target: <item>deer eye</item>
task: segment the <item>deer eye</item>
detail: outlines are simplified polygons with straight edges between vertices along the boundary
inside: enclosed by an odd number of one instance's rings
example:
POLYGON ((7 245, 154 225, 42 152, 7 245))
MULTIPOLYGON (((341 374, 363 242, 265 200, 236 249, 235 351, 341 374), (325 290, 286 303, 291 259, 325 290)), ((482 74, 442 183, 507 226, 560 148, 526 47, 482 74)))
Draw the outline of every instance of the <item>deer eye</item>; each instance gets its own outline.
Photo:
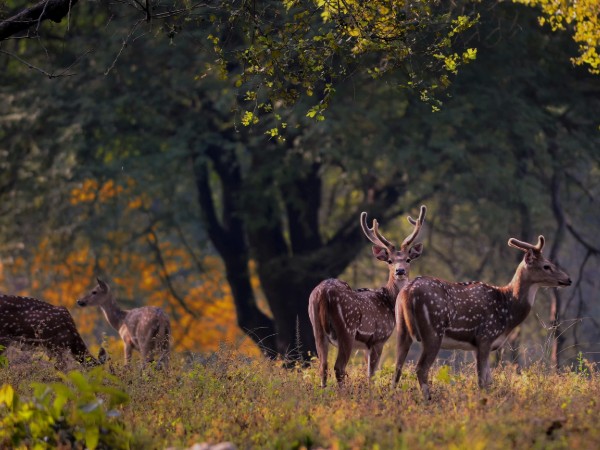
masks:
POLYGON ((98 292, 94 291, 93 290, 92 295, 96 295, 96 293, 98 292))
POLYGON ((389 258, 387 262, 389 263, 387 264, 392 264, 392 260, 390 259, 389 258))
POLYGON ((406 260, 406 263, 410 263, 411 261, 410 257, 409 259, 408 257, 406 260))
POLYGON ((546 264, 546 265, 543 266, 543 268, 544 270, 549 271, 551 270, 551 266, 546 264))

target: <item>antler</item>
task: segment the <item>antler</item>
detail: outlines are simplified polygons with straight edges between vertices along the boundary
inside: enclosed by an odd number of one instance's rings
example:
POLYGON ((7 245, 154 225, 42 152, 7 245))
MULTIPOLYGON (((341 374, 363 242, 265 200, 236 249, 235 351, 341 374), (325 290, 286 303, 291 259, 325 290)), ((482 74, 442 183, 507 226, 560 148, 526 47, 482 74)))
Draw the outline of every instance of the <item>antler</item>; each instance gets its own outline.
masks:
POLYGON ((395 250, 394 245, 390 242, 379 232, 378 227, 378 223, 376 219, 373 219, 373 227, 369 228, 366 220, 367 214, 366 212, 362 212, 360 217, 360 221, 362 229, 367 238, 374 244, 388 249, 391 252, 395 250))
POLYGON ((401 249, 404 250, 411 245, 418 235, 422 226, 423 225, 427 209, 425 205, 422 205, 420 209, 420 213, 418 218, 419 219, 415 220, 410 216, 407 217, 408 221, 414 226, 413 232, 406 238, 404 240, 401 245, 401 249))
POLYGON ((541 253, 545 243, 545 239, 543 235, 538 236, 538 241, 536 245, 531 244, 526 242, 520 241, 514 238, 510 238, 508 241, 508 245, 512 247, 517 248, 523 251, 533 250, 533 251, 541 253))

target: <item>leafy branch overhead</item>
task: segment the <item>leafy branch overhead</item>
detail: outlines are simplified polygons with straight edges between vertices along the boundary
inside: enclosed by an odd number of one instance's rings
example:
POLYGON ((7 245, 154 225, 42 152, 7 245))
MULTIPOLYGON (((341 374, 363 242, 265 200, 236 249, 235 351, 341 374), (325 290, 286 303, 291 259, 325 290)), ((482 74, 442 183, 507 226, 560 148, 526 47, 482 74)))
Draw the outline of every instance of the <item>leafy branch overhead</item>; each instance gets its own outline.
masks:
MULTIPOLYGON (((285 0, 281 2, 261 2, 259 6, 245 5, 221 21, 213 16, 217 32, 210 36, 224 75, 233 79, 235 86, 244 92, 247 110, 242 113, 245 118, 244 124, 251 125, 257 123, 261 114, 276 113, 275 118, 281 123, 277 112, 307 98, 306 117, 322 120, 339 83, 351 77, 382 78, 391 73, 402 74, 398 85, 417 91, 423 100, 436 104, 435 94, 449 85, 451 75, 456 73, 460 65, 475 59, 476 49, 464 49, 458 42, 462 35, 476 23, 478 16, 457 8, 445 7, 429 0, 419 0, 414 2, 377 0, 369 2, 355 1, 340 2, 320 0, 285 0), (230 48, 231 30, 244 30, 245 44, 237 49, 230 48)), ((277 128, 266 132, 272 136, 277 135, 277 128)))
POLYGON ((594 74, 600 74, 600 3, 596 0, 513 0, 516 2, 541 9, 542 13, 538 20, 541 26, 549 25, 553 31, 559 30, 563 31, 570 27, 573 31, 573 39, 578 45, 579 56, 571 58, 572 62, 577 65, 587 66, 589 71, 594 74))
MULTIPOLYGON (((306 102, 303 107, 307 117, 322 120, 340 81, 357 76, 380 78, 392 73, 400 73, 402 78, 394 83, 418 92, 423 100, 437 104, 436 93, 450 84, 450 76, 456 73, 460 65, 473 60, 477 52, 462 45, 458 40, 477 22, 478 16, 463 7, 443 5, 433 0, 357 1, 338 2, 326 0, 269 0, 254 2, 242 1, 224 2, 218 1, 196 2, 181 0, 167 6, 156 1, 137 1, 107 5, 110 11, 97 11, 98 24, 105 20, 108 27, 112 20, 129 20, 131 32, 122 38, 122 48, 115 47, 114 52, 119 59, 127 44, 143 35, 165 37, 174 43, 186 32, 199 33, 205 37, 197 42, 198 51, 213 56, 212 62, 198 68, 199 78, 206 71, 210 71, 231 82, 243 94, 240 99, 245 110, 240 113, 247 125, 255 124, 264 115, 275 117, 277 126, 267 131, 270 136, 278 136, 284 121, 278 114, 285 108, 302 101, 306 102)), ((0 41, 13 37, 34 37, 43 39, 49 32, 49 26, 43 27, 44 21, 63 22, 59 28, 65 40, 69 29, 88 27, 89 23, 77 23, 70 9, 78 6, 74 0, 45 0, 31 7, 15 7, 24 0, 12 0, 10 6, 18 12, 0 11, 0 41)), ((8 45, 0 49, 4 54, 17 55, 35 68, 21 52, 8 53, 8 45)))

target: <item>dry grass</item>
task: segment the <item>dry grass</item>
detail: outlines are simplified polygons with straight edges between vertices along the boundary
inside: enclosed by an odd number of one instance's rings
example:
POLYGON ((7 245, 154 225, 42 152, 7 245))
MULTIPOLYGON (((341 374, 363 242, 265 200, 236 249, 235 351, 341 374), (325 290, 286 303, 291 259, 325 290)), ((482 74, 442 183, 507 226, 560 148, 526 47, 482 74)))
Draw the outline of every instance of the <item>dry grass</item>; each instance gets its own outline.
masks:
MULTIPOLYGON (((414 376, 414 366, 405 368, 403 383, 393 392, 390 383, 393 367, 386 363, 369 386, 365 377, 362 361, 351 365, 349 382, 342 388, 335 387, 331 378, 329 388, 320 389, 316 363, 309 369, 288 370, 273 362, 245 357, 233 350, 223 349, 211 356, 190 361, 175 357, 170 373, 129 371, 114 361, 110 369, 121 381, 121 387, 130 397, 129 403, 121 408, 122 418, 132 435, 131 448, 183 448, 197 442, 233 441, 239 448, 283 449, 308 448, 357 449, 450 448, 456 449, 557 448, 600 448, 600 431, 598 427, 600 383, 594 371, 584 367, 554 375, 541 365, 534 365, 518 374, 512 366, 495 368, 493 388, 488 391, 478 390, 473 364, 468 364, 456 372, 443 365, 433 369, 433 400, 427 404, 423 401, 414 376)), ((32 381, 54 382, 58 378, 51 367, 13 364, 0 370, 0 384, 9 383, 23 396, 32 395, 29 386, 32 381)))

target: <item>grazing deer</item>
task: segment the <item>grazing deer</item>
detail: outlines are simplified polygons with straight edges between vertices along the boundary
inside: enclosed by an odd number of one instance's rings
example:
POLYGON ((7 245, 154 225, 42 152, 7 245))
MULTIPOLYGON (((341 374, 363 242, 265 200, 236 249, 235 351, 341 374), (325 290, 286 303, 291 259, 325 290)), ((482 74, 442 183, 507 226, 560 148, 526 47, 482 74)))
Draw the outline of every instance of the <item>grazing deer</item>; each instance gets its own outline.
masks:
POLYGON ((534 304, 535 296, 539 287, 555 287, 570 286, 571 278, 542 255, 545 239, 540 235, 536 245, 510 238, 507 245, 525 251, 524 258, 517 268, 511 282, 507 286, 499 287, 479 282, 455 283, 429 277, 418 277, 408 283, 400 294, 396 307, 397 339, 397 358, 393 386, 398 383, 407 354, 414 339, 422 343, 422 351, 415 370, 424 398, 429 401, 428 373, 440 349, 474 350, 476 354, 478 381, 481 388, 488 387, 492 381, 489 365, 489 354, 503 346, 511 331, 525 320, 534 304))
POLYGON ((152 362, 156 359, 158 368, 168 368, 169 358, 169 349, 171 329, 168 316, 161 308, 150 306, 141 307, 130 310, 123 310, 117 305, 115 297, 107 283, 97 278, 98 285, 91 290, 88 294, 77 300, 77 304, 82 307, 87 306, 99 306, 103 312, 107 321, 118 332, 124 343, 124 361, 126 366, 130 363, 133 349, 138 350, 141 354, 144 363, 152 362))
POLYGON ((375 257, 388 264, 389 274, 387 285, 379 289, 362 289, 352 290, 346 282, 336 279, 326 279, 315 287, 309 298, 309 314, 315 338, 318 357, 320 361, 321 386, 326 387, 327 373, 328 341, 339 348, 334 368, 337 382, 341 384, 346 376, 345 370, 353 348, 363 348, 367 350, 368 367, 368 376, 372 377, 378 366, 384 344, 392 333, 395 325, 394 310, 397 295, 408 279, 411 261, 416 259, 421 255, 423 247, 422 243, 411 245, 418 235, 425 219, 426 207, 421 205, 419 218, 415 220, 408 216, 408 220, 414 227, 413 231, 402 243, 399 251, 379 232, 377 220, 373 220, 373 227, 369 228, 366 221, 367 213, 362 211, 360 218, 361 227, 367 238, 374 244, 372 250, 375 257))
POLYGON ((87 367, 92 367, 104 363, 106 359, 106 351, 101 348, 97 359, 92 356, 78 331, 71 315, 65 307, 52 305, 38 299, 18 296, 0 295, 0 345, 5 348, 12 344, 20 344, 43 348, 49 356, 54 357, 57 361, 57 367, 62 369, 65 365, 64 356, 68 351, 76 361, 87 367))

